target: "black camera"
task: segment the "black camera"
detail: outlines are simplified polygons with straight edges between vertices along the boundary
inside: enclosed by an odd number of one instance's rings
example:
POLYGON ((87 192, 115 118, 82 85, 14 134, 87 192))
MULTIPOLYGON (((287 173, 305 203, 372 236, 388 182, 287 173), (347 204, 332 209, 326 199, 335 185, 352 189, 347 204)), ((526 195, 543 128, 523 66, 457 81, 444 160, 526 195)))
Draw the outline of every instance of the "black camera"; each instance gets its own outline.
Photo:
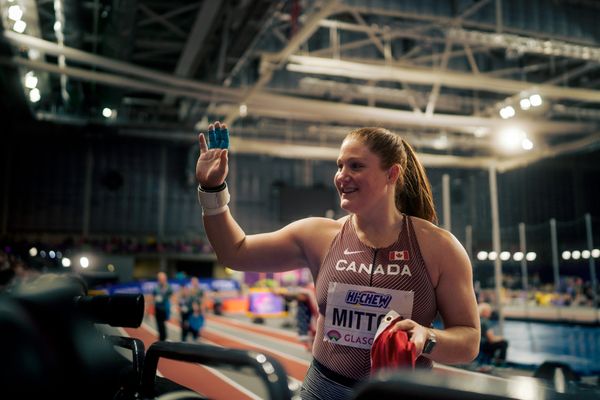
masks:
MULTIPOLYGON (((0 371, 0 395, 4 398, 49 398, 99 400, 153 399, 179 391, 185 393, 185 388, 157 375, 158 358, 166 358, 218 367, 252 370, 266 385, 269 398, 287 400, 292 398, 285 369, 274 358, 249 351, 222 348, 203 344, 155 342, 145 351, 144 342, 135 338, 105 334, 111 329, 100 329, 102 324, 118 327, 139 327, 144 317, 144 298, 142 294, 122 294, 89 296, 85 282, 75 275, 49 274, 17 286, 8 293, 0 293, 0 343, 3 347, 0 371), (116 348, 128 349, 131 357, 126 357, 116 348)), ((203 398, 188 391, 190 396, 177 398, 203 398)))
POLYGON ((144 299, 142 295, 88 296, 85 282, 75 275, 59 274, 44 274, 29 282, 20 284, 7 293, 0 294, 0 335, 2 346, 2 368, 0 390, 10 398, 30 398, 37 396, 67 398, 79 398, 100 399, 113 398, 112 394, 118 390, 120 376, 127 363, 124 359, 96 328, 95 323, 131 327, 140 325, 144 315, 144 299))

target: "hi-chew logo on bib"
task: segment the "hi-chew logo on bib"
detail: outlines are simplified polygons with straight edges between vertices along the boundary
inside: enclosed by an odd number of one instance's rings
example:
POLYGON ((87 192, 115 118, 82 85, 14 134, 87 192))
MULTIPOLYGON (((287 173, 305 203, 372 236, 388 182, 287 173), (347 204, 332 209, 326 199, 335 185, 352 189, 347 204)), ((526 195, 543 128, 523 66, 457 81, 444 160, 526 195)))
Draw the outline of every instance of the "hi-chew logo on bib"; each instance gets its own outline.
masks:
POLYGON ((373 343, 378 326, 381 321, 390 310, 394 310, 401 316, 405 318, 411 318, 414 295, 415 292, 345 284, 337 282, 330 282, 328 289, 326 314, 322 340, 338 345, 342 345, 360 348, 369 349, 373 343))
POLYGON ((346 304, 358 304, 371 307, 380 308, 384 308, 388 307, 391 300, 393 296, 386 294, 381 294, 371 291, 348 290, 346 297, 346 304))

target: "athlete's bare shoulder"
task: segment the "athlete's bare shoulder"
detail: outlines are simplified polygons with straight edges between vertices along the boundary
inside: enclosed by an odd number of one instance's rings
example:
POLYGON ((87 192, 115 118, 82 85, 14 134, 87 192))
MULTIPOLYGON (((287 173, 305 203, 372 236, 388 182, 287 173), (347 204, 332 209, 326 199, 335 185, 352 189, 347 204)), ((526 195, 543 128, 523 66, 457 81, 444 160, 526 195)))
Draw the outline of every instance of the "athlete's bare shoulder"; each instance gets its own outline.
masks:
POLYGON ((345 216, 339 219, 334 219, 319 217, 312 217, 299 220, 293 223, 295 234, 305 252, 305 255, 313 267, 318 267, 321 261, 327 252, 335 237, 340 231, 348 217, 349 216, 345 216))
POLYGON ((301 219, 291 224, 296 229, 303 234, 307 233, 312 236, 321 234, 334 236, 340 230, 349 216, 345 216, 339 219, 335 219, 320 217, 312 217, 301 219))
MULTIPOLYGON (((410 216, 419 242, 423 240, 436 246, 443 245, 451 245, 456 239, 450 232, 436 225, 431 222, 421 218, 410 216)), ((421 247, 423 246, 420 242, 421 247)))
POLYGON ((463 264, 468 261, 465 249, 452 233, 426 220, 415 217, 411 217, 421 253, 424 261, 430 273, 432 280, 435 285, 441 272, 449 265, 463 264))

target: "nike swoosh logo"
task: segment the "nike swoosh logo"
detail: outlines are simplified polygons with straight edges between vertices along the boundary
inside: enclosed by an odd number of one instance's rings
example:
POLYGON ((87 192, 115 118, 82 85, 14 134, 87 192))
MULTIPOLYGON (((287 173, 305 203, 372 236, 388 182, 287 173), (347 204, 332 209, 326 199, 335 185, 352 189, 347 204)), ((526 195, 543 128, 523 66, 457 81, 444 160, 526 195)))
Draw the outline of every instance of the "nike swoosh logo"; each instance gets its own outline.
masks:
POLYGON ((365 252, 363 251, 349 251, 349 249, 345 249, 343 253, 345 255, 349 255, 361 253, 365 252))

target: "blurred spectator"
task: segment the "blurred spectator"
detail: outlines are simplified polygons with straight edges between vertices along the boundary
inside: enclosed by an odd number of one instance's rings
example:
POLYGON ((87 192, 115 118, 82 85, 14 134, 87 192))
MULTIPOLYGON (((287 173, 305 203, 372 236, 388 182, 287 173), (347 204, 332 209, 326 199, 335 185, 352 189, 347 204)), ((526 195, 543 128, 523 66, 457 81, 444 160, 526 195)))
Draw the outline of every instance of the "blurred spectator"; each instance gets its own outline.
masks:
POLYGON ((193 276, 190 280, 190 295, 192 298, 192 300, 199 300, 201 303, 204 299, 204 292, 201 287, 199 281, 198 277, 193 276))
POLYGON ((204 313, 204 307, 197 301, 192 301, 192 312, 189 318, 189 331, 196 342, 200 336, 201 338, 201 332, 205 322, 204 313))
POLYGON ((191 289, 183 284, 178 294, 178 301, 180 322, 181 332, 181 341, 184 342, 186 341, 190 328, 189 318, 192 313, 192 308, 193 298, 191 295, 191 289))
POLYGON ((296 322, 299 338, 309 351, 312 351, 312 347, 316 331, 315 326, 316 319, 318 315, 316 299, 314 290, 314 285, 310 283, 309 287, 301 288, 297 296, 296 322))
POLYGON ((167 339, 166 321, 170 318, 170 300, 173 293, 170 285, 168 282, 166 273, 161 271, 157 275, 157 285, 153 291, 153 300, 155 312, 155 317, 159 336, 159 340, 163 341, 167 339))
POLYGON ((508 345, 508 341, 501 336, 496 336, 492 328, 490 318, 492 314, 492 309, 489 303, 479 303, 479 310, 481 325, 481 330, 480 353, 482 353, 493 362, 496 366, 503 366, 506 362, 506 356, 508 345))
POLYGON ((213 313, 216 315, 223 315, 223 302, 220 292, 219 294, 219 290, 215 290, 213 294, 213 313))

